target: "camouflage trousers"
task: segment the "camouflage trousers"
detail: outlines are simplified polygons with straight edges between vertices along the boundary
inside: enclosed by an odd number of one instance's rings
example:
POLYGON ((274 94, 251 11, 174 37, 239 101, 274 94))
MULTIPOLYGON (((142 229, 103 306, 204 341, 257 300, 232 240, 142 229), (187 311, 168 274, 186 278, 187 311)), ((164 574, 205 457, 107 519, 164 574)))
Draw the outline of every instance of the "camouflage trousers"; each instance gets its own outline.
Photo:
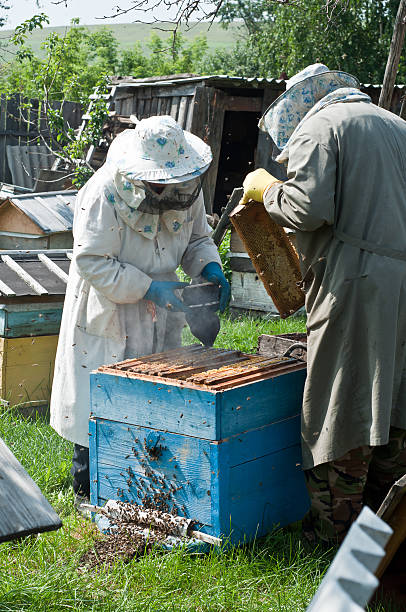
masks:
POLYGON ((312 506, 303 521, 303 529, 307 539, 315 541, 319 539, 331 543, 338 543, 342 541, 352 523, 356 519, 362 508, 366 504, 376 511, 394 482, 406 474, 406 430, 391 427, 388 444, 380 446, 364 446, 351 450, 339 459, 318 465, 304 472, 312 506))

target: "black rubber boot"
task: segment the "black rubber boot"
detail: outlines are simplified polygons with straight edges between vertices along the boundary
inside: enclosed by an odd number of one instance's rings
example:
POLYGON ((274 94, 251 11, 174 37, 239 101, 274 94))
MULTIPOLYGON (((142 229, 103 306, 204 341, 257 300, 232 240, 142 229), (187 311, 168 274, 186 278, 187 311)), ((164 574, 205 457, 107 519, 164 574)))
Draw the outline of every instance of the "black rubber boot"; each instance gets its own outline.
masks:
POLYGON ((72 465, 71 473, 73 476, 73 488, 75 495, 90 499, 90 486, 89 463, 89 448, 75 444, 72 465))

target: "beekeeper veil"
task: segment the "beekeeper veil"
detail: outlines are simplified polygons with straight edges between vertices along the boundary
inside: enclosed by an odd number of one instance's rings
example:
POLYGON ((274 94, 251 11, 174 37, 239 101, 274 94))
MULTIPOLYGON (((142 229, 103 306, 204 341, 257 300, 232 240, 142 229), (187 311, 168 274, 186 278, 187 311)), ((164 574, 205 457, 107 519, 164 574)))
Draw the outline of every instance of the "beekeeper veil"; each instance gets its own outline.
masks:
POLYGON ((191 206, 197 198, 202 188, 202 181, 212 160, 211 148, 190 132, 184 131, 171 116, 154 116, 137 122, 135 129, 126 130, 117 136, 110 147, 106 162, 114 165, 116 169, 114 182, 119 196, 133 209, 141 213, 158 214, 171 210, 185 210, 191 206), (166 186, 163 190, 155 190, 156 185, 166 186))
POLYGON ((361 100, 371 102, 370 97, 359 90, 360 82, 353 76, 343 71, 330 71, 324 64, 313 64, 298 73, 286 82, 286 91, 273 102, 265 112, 259 122, 259 128, 269 134, 275 144, 273 158, 282 163, 287 161, 289 156, 289 144, 293 135, 302 123, 326 106, 340 102, 347 102, 361 100))

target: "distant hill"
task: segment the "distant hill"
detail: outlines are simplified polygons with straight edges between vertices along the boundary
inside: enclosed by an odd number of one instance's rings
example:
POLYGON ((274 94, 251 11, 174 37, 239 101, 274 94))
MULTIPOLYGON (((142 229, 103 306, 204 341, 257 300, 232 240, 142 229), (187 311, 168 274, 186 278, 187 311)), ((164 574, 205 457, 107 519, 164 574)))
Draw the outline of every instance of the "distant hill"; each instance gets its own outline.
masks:
MULTIPOLYGON (((214 23, 211 25, 200 23, 190 24, 187 29, 184 25, 180 30, 182 34, 186 39, 191 40, 199 35, 206 35, 210 51, 217 48, 230 49, 235 43, 239 36, 244 35, 244 26, 241 24, 233 24, 226 30, 221 27, 219 23, 214 23)), ((90 25, 80 24, 92 30, 97 30, 103 27, 107 27, 112 30, 122 50, 132 48, 135 42, 140 42, 147 53, 148 51, 146 44, 153 32, 157 33, 160 37, 165 38, 171 36, 170 32, 164 32, 150 24, 136 23, 123 24, 107 23, 103 22, 100 26, 96 25, 90 25)), ((41 30, 36 30, 31 34, 27 40, 27 44, 31 47, 35 54, 43 55, 39 46, 51 32, 57 32, 60 36, 69 28, 62 26, 53 28, 47 27, 41 30)), ((1 38, 5 38, 13 32, 9 30, 1 30, 1 38)), ((160 27, 168 28, 168 24, 160 27)))

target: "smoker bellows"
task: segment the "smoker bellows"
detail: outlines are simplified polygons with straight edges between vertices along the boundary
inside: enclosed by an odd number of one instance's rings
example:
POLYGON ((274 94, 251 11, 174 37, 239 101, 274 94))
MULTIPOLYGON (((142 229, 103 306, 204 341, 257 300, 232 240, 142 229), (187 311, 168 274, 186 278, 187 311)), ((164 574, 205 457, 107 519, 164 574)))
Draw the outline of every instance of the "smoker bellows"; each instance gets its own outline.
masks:
POLYGON ((91 502, 100 505, 110 498, 181 514, 197 521, 200 530, 217 537, 229 537, 234 543, 265 534, 276 524, 283 525, 301 518, 307 510, 308 502, 301 466, 300 437, 300 407, 305 374, 305 364, 295 359, 260 355, 247 355, 237 351, 206 348, 196 345, 102 367, 91 375, 92 413, 90 423, 91 502))

